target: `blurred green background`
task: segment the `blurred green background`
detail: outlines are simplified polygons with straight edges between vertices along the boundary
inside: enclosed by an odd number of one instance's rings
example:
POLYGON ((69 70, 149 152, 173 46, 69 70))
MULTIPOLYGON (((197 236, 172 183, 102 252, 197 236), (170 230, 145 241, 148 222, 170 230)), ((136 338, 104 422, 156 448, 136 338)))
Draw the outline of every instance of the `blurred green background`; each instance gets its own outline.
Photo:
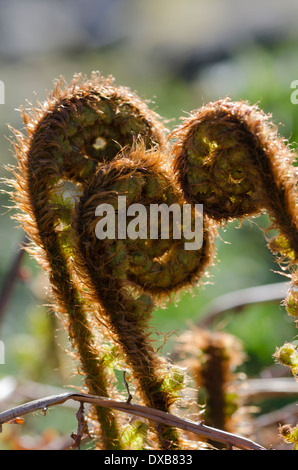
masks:
MULTIPOLYGON (((9 140, 11 133, 7 124, 22 130, 23 126, 18 108, 28 102, 44 101, 55 79, 62 75, 69 81, 77 71, 89 75, 95 69, 106 75, 113 75, 118 85, 128 86, 144 99, 152 101, 150 106, 169 122, 168 126, 171 130, 180 122, 179 118, 206 103, 230 95, 233 100, 241 99, 256 103, 272 116, 281 133, 295 149, 298 138, 298 105, 291 103, 291 82, 298 79, 298 45, 297 22, 298 4, 293 0, 240 2, 236 0, 164 0, 160 1, 114 0, 63 1, 37 0, 0 0, 0 80, 5 84, 5 104, 0 104, 0 177, 10 176, 3 166, 14 163, 13 148, 9 140)), ((0 322, 0 338, 5 344, 5 364, 0 366, 4 397, 0 396, 5 406, 5 391, 17 384, 37 383, 60 387, 79 383, 79 378, 73 376, 71 358, 64 353, 65 336, 59 325, 43 305, 43 279, 35 262, 27 256, 23 260, 21 274, 15 284, 0 322)), ((207 311, 209 303, 221 295, 239 289, 283 281, 259 228, 267 225, 266 215, 251 222, 244 222, 242 229, 228 226, 217 241, 218 259, 212 271, 212 281, 194 295, 185 293, 177 306, 172 305, 154 313, 153 325, 165 335, 172 332, 163 351, 171 354, 177 336, 192 323, 198 322, 207 311)), ((269 303, 252 305, 237 313, 231 312, 221 318, 221 327, 242 339, 248 357, 243 370, 250 376, 257 376, 274 364, 272 357, 276 347, 294 338, 298 330, 277 301, 269 303)), ((10 203, 5 194, 1 194, 0 245, 0 289, 4 284, 24 234, 6 210, 10 203)), ((75 429, 75 419, 71 413, 52 410, 45 420, 35 416, 26 418, 27 436, 35 436, 52 425, 54 435, 61 435, 75 429)), ((0 448, 6 448, 11 438, 4 435, 0 448)))

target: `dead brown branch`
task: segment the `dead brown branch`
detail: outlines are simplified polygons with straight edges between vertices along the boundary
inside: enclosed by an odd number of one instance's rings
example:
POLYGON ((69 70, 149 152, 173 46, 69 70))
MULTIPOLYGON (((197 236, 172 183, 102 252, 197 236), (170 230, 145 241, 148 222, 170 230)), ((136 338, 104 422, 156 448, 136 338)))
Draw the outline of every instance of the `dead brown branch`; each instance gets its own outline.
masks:
POLYGON ((128 403, 92 395, 81 393, 66 392, 62 394, 46 397, 29 402, 0 413, 0 426, 18 417, 40 410, 45 410, 52 406, 63 404, 68 400, 72 400, 113 409, 153 421, 157 423, 169 425, 198 435, 205 439, 210 439, 224 444, 230 447, 235 447, 245 450, 266 450, 264 447, 248 439, 241 436, 207 426, 201 422, 197 423, 156 409, 150 408, 140 405, 128 403))

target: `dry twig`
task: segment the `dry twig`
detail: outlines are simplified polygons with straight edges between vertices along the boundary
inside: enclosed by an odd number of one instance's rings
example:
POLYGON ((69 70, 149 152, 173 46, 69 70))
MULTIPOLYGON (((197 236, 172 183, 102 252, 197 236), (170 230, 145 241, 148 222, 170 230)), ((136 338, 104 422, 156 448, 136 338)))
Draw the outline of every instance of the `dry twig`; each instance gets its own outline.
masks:
POLYGON ((81 393, 66 392, 62 394, 47 397, 32 401, 21 405, 1 413, 0 414, 0 426, 20 416, 40 410, 47 409, 52 406, 62 404, 69 400, 74 400, 83 403, 88 403, 106 408, 110 408, 136 416, 145 418, 160 424, 172 426, 198 435, 205 439, 211 439, 229 446, 236 447, 245 450, 266 450, 264 447, 244 437, 213 428, 205 425, 201 422, 197 423, 159 410, 143 406, 87 394, 81 393))

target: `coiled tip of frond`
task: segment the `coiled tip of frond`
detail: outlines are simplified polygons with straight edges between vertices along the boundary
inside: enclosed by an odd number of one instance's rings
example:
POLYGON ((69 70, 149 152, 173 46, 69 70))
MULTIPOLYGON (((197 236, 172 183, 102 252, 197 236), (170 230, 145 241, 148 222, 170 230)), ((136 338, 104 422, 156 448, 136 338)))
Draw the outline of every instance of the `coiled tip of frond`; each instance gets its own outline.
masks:
POLYGON ((286 193, 285 201, 290 209, 293 204, 292 187, 296 179, 292 165, 293 155, 279 136, 275 127, 271 121, 271 116, 267 115, 256 106, 252 106, 245 102, 234 102, 228 98, 206 105, 196 111, 177 129, 172 134, 177 140, 174 146, 175 168, 177 177, 188 200, 204 204, 205 213, 219 222, 236 218, 240 218, 259 213, 263 209, 273 209, 274 192, 276 187, 286 193))

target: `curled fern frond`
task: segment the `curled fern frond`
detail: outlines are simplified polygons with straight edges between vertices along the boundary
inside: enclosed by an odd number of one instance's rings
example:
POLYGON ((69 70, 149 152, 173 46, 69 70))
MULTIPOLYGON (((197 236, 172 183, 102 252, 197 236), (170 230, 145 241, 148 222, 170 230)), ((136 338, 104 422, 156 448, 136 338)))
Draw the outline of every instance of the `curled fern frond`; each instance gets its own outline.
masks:
MULTIPOLYGON (((277 257, 279 262, 286 261, 293 274, 298 258, 297 174, 293 164, 294 154, 279 135, 269 116, 259 109, 256 105, 252 106, 245 102, 234 102, 227 98, 209 104, 194 112, 173 134, 177 140, 174 146, 174 164, 177 179, 187 200, 193 203, 199 202, 203 204, 205 214, 219 223, 224 224, 228 221, 258 215, 266 211, 271 221, 270 230, 279 232, 270 238, 268 246, 277 257)), ((297 297, 294 288, 288 302, 288 313, 297 315, 297 307, 293 305, 293 298, 297 297)), ((296 285, 294 276, 292 282, 296 285)))
MULTIPOLYGON (((94 73, 90 80, 78 75, 67 85, 60 79, 44 104, 36 108, 32 106, 29 112, 23 111, 23 117, 26 127, 27 135, 14 131, 16 142, 14 143, 18 165, 12 170, 15 178, 12 183, 16 190, 12 197, 21 211, 18 217, 32 242, 32 246, 28 248, 42 266, 48 273, 56 305, 55 309, 68 319, 69 334, 74 347, 78 352, 89 393, 106 397, 114 393, 104 367, 106 360, 106 354, 95 341, 90 322, 90 309, 80 291, 71 266, 73 256, 70 223, 75 201, 83 191, 86 184, 102 163, 114 158, 122 146, 131 145, 140 134, 148 147, 158 144, 163 147, 165 143, 164 128, 155 114, 134 94, 128 89, 114 86, 112 79, 105 79, 94 73)), ((110 449, 121 447, 115 416, 112 411, 96 407, 96 413, 102 429, 101 446, 110 449)))
MULTIPOLYGON (((194 284, 203 274, 213 255, 213 224, 205 222, 202 249, 185 251, 183 239, 152 240, 147 235, 138 240, 99 240, 96 236, 96 222, 95 211, 98 204, 114 203, 117 196, 127 197, 127 204, 174 203, 182 206, 184 199, 176 185, 168 153, 166 130, 159 118, 146 104, 127 88, 115 86, 111 78, 105 79, 95 73, 90 80, 77 75, 68 86, 61 79, 44 104, 22 113, 28 135, 13 131, 16 139, 15 147, 18 163, 13 171, 15 178, 12 184, 17 191, 12 197, 21 211, 18 217, 32 242, 28 248, 48 273, 56 309, 67 322, 70 340, 78 354, 89 393, 104 396, 114 396, 116 392, 111 374, 112 350, 106 347, 105 340, 98 342, 98 329, 119 345, 137 381, 140 395, 146 404, 167 411, 176 398, 169 388, 169 364, 159 358, 148 337, 148 320, 156 302, 185 286, 194 284)), ((122 448, 118 421, 114 412, 96 407, 95 416, 101 427, 100 446, 107 449, 122 448)), ((179 437, 175 430, 165 427, 157 430, 161 447, 179 447, 179 437)), ((192 208, 191 217, 196 215, 192 208)))
MULTIPOLYGON (((167 171, 163 164, 163 155, 157 151, 145 152, 144 146, 140 146, 125 155, 100 168, 82 195, 78 204, 73 228, 77 254, 75 261, 79 279, 86 280, 86 288, 90 296, 90 302, 94 305, 98 304, 105 323, 109 326, 120 346, 138 384, 138 389, 144 403, 148 406, 168 412, 176 399, 173 387, 169 385, 167 367, 154 350, 150 341, 148 320, 157 301, 167 297, 183 287, 196 284, 212 261, 213 247, 212 230, 205 227, 202 249, 185 251, 184 244, 186 239, 173 239, 173 221, 172 221, 168 239, 150 238, 150 208, 155 204, 177 205, 181 209, 184 200, 175 185, 171 173, 167 171), (115 213, 115 227, 128 228, 132 222, 131 217, 127 217, 127 227, 123 225, 122 216, 118 207, 119 197, 127 197, 127 204, 132 208, 134 204, 140 204, 144 212, 139 222, 141 228, 147 227, 141 238, 118 236, 99 240, 96 236, 96 225, 102 220, 101 216, 94 218, 98 207, 108 202, 115 213)), ((167 429, 160 436, 162 440, 177 445, 175 433, 167 429)))

